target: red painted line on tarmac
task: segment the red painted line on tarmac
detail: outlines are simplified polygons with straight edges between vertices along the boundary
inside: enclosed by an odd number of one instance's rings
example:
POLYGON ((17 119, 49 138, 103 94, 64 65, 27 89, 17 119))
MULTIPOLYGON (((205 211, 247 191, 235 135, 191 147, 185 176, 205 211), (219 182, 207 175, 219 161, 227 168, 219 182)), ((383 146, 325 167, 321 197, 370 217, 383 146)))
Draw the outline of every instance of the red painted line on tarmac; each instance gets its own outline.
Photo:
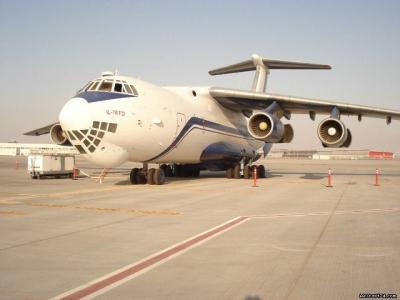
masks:
POLYGON ((241 216, 216 227, 210 230, 200 234, 190 239, 180 243, 159 253, 153 255, 143 261, 141 261, 115 274, 110 275, 109 277, 103 278, 78 290, 72 290, 70 294, 66 293, 62 294, 59 299, 65 299, 72 300, 81 299, 109 286, 150 267, 180 252, 220 233, 231 228, 232 227, 239 224, 244 221, 249 219, 249 217, 241 216))

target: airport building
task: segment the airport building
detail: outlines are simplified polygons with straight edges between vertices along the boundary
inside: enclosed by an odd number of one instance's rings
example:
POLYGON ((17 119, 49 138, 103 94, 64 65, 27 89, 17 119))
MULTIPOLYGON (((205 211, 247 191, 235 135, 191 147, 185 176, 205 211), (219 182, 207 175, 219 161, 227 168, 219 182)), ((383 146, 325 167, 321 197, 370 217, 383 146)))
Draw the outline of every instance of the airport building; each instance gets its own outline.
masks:
POLYGON ((41 144, 19 143, 0 143, 0 155, 11 156, 27 156, 33 154, 40 154, 63 155, 78 155, 79 153, 74 147, 70 146, 64 146, 53 144, 41 144))
MULTIPOLYGON (((400 159, 400 153, 396 153, 384 151, 362 150, 344 150, 340 149, 319 151, 315 150, 300 150, 274 149, 269 153, 267 157, 272 158, 297 159, 317 159, 324 160, 335 159, 339 160, 356 159, 400 159)), ((64 146, 53 144, 42 144, 20 143, 0 143, 0 156, 27 156, 33 154, 65 155, 79 155, 79 153, 74 146, 64 146)))
POLYGON ((272 150, 268 155, 268 157, 275 158, 300 159, 311 159, 328 160, 332 159, 341 160, 371 159, 400 159, 400 155, 396 153, 384 151, 362 150, 341 150, 343 149, 318 151, 314 150, 278 150, 272 150))

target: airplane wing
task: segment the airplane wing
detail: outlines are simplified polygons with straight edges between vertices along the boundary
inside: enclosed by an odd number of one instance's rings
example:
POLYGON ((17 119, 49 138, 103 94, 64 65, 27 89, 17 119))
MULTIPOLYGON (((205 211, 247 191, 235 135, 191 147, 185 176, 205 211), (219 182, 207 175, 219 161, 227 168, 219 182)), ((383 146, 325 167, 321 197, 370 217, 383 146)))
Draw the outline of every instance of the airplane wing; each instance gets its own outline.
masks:
POLYGON ((275 102, 281 107, 283 111, 290 115, 290 113, 305 114, 313 114, 317 113, 324 114, 328 114, 335 108, 339 110, 341 115, 357 115, 360 121, 362 116, 386 119, 387 123, 390 123, 392 119, 400 120, 400 111, 367 106, 350 104, 341 102, 305 98, 249 91, 212 87, 209 92, 212 97, 216 99, 219 103, 225 107, 235 111, 251 110, 263 110, 275 102))
POLYGON ((51 127, 58 123, 59 122, 54 122, 56 123, 53 123, 37 129, 24 133, 24 135, 31 136, 38 136, 42 135, 47 134, 50 132, 51 127))

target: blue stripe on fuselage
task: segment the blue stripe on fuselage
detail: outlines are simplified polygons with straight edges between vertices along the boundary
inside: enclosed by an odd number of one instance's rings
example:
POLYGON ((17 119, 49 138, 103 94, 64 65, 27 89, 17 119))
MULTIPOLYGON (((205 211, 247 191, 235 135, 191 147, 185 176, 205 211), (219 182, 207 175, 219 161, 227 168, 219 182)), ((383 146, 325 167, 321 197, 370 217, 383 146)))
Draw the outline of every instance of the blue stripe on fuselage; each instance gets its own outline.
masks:
POLYGON ((226 134, 239 136, 243 138, 253 138, 250 136, 246 136, 241 133, 237 128, 234 128, 217 123, 196 117, 192 117, 185 125, 181 131, 171 144, 166 149, 156 156, 149 159, 144 162, 152 161, 161 157, 168 153, 170 151, 183 139, 187 132, 188 132, 196 125, 203 126, 204 130, 211 131, 208 129, 212 129, 220 131, 226 134))
POLYGON ((76 97, 82 98, 88 101, 89 103, 94 102, 104 101, 117 99, 119 98, 136 97, 136 96, 119 93, 111 92, 88 91, 87 91, 79 93, 74 97, 76 97))

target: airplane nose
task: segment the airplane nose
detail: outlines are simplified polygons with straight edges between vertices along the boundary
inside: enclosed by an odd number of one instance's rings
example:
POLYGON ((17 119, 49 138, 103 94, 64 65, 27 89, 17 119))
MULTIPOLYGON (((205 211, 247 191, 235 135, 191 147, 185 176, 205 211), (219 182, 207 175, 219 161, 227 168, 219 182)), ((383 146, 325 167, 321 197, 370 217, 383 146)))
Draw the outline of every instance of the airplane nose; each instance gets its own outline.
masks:
POLYGON ((64 105, 59 115, 59 119, 61 126, 64 130, 78 130, 88 128, 92 124, 92 120, 90 111, 88 106, 88 102, 84 99, 80 98, 72 98, 64 105))

